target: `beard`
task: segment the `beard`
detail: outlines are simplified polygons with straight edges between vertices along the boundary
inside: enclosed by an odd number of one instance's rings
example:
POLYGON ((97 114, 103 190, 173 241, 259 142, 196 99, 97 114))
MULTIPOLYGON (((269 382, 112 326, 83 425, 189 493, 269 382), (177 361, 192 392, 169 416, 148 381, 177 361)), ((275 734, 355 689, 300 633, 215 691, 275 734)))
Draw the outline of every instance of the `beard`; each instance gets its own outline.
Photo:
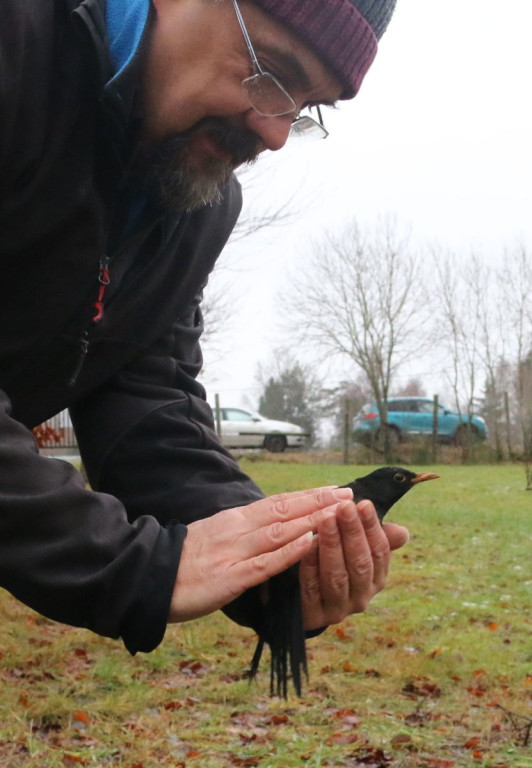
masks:
POLYGON ((164 208, 192 211, 221 200, 223 190, 237 166, 254 163, 262 149, 260 138, 249 129, 232 124, 228 118, 215 117, 203 119, 188 131, 161 141, 152 147, 139 150, 136 166, 144 178, 144 187, 149 196, 155 198, 164 208), (208 139, 221 154, 201 153, 201 139, 208 139))

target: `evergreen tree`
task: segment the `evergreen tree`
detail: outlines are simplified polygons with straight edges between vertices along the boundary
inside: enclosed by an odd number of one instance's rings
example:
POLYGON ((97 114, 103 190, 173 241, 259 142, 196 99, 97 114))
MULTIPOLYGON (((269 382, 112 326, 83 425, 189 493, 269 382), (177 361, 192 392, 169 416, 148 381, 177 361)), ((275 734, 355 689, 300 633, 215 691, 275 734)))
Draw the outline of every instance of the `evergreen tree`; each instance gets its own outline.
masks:
POLYGON ((302 427, 311 434, 311 440, 315 432, 317 419, 317 406, 319 399, 319 391, 310 372, 297 362, 290 367, 279 370, 276 376, 270 375, 265 384, 259 403, 259 412, 269 418, 290 422, 302 427))

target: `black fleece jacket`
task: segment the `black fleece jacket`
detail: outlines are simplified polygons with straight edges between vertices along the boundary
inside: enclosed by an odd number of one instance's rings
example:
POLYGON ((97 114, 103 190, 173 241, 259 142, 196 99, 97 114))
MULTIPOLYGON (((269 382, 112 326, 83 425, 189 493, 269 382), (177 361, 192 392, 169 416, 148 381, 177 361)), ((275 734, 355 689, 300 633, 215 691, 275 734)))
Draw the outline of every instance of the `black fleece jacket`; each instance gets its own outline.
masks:
MULTIPOLYGON (((220 203, 193 213, 165 212, 148 200, 140 216, 130 217, 136 193, 126 176, 130 130, 142 50, 114 80, 105 31, 105 0, 3 0, 0 30, 0 268, 2 288, 0 303, 0 585, 45 616, 111 637, 122 637, 130 652, 152 650, 162 640, 187 523, 226 508, 248 503, 263 495, 218 442, 203 388, 195 381, 202 364, 199 340, 203 328, 199 302, 206 280, 237 219, 241 204, 240 187, 233 178, 220 203), (85 490, 81 477, 66 463, 39 456, 30 428, 68 406, 93 491, 85 490), (105 291, 103 319, 93 322, 103 259, 108 260, 111 280, 105 291)), ((252 590, 226 609, 235 620, 260 630, 261 610, 252 590)))

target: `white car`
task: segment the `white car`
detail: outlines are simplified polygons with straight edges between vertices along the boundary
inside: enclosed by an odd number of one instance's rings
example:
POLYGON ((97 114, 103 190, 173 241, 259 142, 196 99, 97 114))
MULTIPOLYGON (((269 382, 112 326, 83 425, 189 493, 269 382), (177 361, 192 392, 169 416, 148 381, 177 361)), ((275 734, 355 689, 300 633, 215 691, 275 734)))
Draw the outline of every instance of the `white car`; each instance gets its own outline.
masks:
MULTIPOLYGON (((230 448, 264 448, 272 452, 283 452, 287 447, 292 448, 304 447, 309 434, 302 428, 296 425, 286 422, 271 420, 259 414, 253 413, 237 408, 220 408, 221 439, 224 446, 230 448)), ((213 409, 214 418, 216 426, 216 410, 213 409)))

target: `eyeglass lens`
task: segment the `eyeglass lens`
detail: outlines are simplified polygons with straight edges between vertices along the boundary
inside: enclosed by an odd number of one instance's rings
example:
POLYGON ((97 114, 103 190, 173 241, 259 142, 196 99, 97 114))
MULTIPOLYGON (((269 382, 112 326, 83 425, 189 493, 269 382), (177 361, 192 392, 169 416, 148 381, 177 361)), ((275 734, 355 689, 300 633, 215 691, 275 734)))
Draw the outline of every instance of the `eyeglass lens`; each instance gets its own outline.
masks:
POLYGON ((329 134, 325 127, 309 116, 305 116, 299 117, 292 123, 290 131, 290 137, 293 138, 313 140, 318 139, 325 139, 329 134))
POLYGON ((293 114, 294 118, 290 132, 290 137, 319 138, 325 138, 329 135, 324 127, 318 110, 320 119, 319 123, 309 116, 298 117, 296 103, 283 86, 271 73, 262 70, 254 50, 241 13, 236 0, 233 0, 233 5, 253 63, 258 72, 242 81, 242 87, 245 95, 252 108, 264 116, 272 117, 293 114))
POLYGON ((245 94, 252 107, 265 116, 279 116, 296 112, 296 106, 294 101, 284 89, 274 76, 265 72, 261 74, 257 74, 246 79, 241 83, 245 94))

